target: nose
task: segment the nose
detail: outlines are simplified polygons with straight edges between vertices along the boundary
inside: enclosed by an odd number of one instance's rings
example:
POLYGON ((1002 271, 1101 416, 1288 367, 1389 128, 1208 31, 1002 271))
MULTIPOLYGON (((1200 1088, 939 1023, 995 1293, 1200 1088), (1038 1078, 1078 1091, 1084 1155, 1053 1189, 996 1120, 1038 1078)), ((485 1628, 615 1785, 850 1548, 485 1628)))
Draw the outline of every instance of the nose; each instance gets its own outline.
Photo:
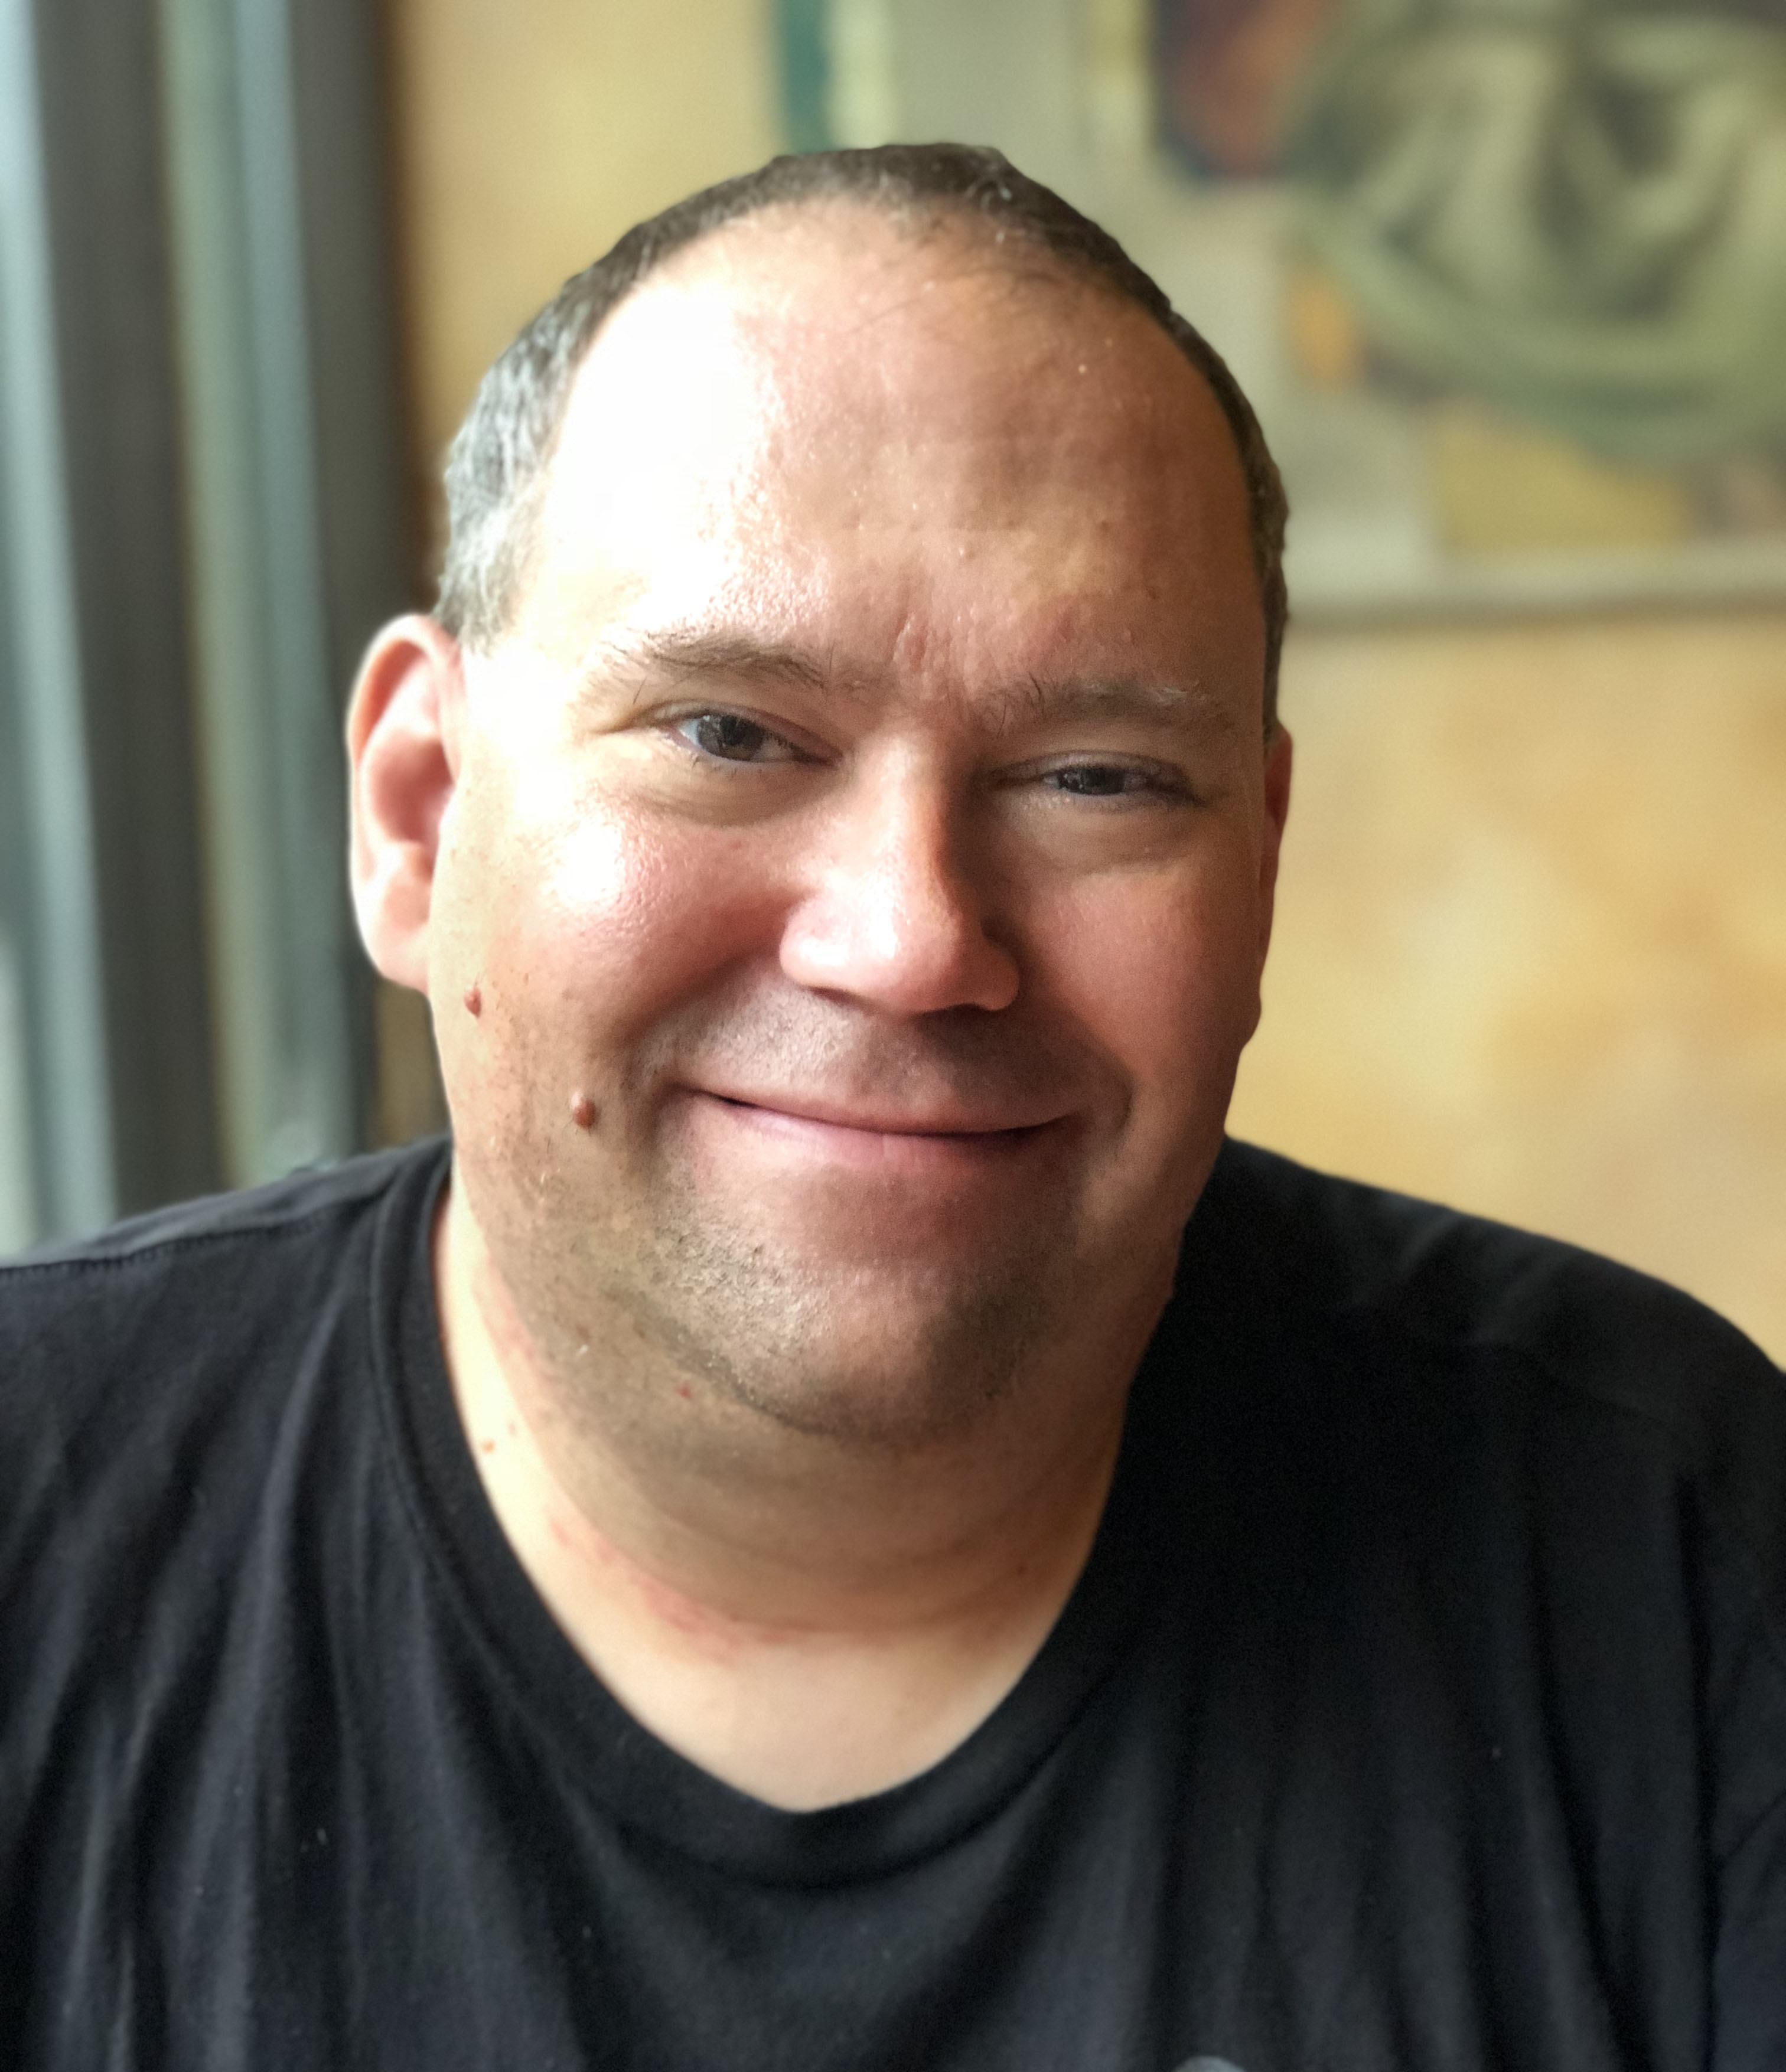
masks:
POLYGON ((981 898, 963 863, 946 787, 936 775, 884 771, 861 779, 837 807, 806 890, 787 915, 780 949, 784 975, 807 989, 846 996, 887 1013, 912 1017, 969 1005, 996 1011, 1010 1005, 1019 992, 1019 967, 1011 951, 988 932, 981 898))

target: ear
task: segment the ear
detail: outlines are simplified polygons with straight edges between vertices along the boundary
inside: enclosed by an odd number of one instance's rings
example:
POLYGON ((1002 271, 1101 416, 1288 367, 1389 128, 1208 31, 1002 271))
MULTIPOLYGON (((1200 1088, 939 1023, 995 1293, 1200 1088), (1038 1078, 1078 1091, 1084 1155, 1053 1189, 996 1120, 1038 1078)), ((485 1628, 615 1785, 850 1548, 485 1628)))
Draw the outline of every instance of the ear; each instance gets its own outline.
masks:
POLYGON ((403 986, 426 990, 428 925, 442 822, 459 777, 465 696, 463 660, 457 642, 431 619, 413 615, 391 623, 376 636, 364 661, 350 705, 346 734, 351 775, 351 882, 360 931, 371 960, 384 976, 403 986))
POLYGON ((1290 805, 1293 763, 1293 744, 1290 734, 1281 725, 1275 726, 1266 745, 1264 793, 1265 821, 1261 856, 1259 963, 1262 969, 1271 935, 1282 843, 1290 805))

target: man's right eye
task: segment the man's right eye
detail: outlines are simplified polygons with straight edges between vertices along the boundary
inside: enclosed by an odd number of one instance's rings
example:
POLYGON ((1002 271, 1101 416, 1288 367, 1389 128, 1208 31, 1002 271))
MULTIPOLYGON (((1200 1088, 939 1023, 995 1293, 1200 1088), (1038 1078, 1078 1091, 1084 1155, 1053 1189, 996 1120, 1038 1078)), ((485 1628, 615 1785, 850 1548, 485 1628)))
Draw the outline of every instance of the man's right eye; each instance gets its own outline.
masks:
POLYGON ((797 750, 756 722, 735 713, 712 712, 690 715, 674 723, 673 730, 684 742, 704 754, 730 762, 756 763, 797 759, 797 750))

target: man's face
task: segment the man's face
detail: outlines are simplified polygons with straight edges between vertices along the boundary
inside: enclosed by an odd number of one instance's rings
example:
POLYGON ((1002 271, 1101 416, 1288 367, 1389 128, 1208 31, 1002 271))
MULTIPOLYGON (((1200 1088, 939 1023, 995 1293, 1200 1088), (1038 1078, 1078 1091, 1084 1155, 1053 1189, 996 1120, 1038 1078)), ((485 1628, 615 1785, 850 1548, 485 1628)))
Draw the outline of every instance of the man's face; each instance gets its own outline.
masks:
POLYGON ((554 462, 525 606, 496 653, 470 658, 459 777, 444 820, 429 924, 430 981, 465 1195, 537 1348, 563 1371, 601 1374, 628 1346, 668 1354, 691 1384, 786 1424, 861 1442, 906 1443, 957 1425, 1058 1348, 1106 1345, 1163 1299, 1179 1234, 1217 1149, 1237 1057, 1255 1022, 1282 791, 1261 742, 1262 629, 1239 462, 1213 397, 1142 313, 975 232, 918 237, 880 216, 843 204, 754 217, 685 253, 611 317, 580 376, 554 462))

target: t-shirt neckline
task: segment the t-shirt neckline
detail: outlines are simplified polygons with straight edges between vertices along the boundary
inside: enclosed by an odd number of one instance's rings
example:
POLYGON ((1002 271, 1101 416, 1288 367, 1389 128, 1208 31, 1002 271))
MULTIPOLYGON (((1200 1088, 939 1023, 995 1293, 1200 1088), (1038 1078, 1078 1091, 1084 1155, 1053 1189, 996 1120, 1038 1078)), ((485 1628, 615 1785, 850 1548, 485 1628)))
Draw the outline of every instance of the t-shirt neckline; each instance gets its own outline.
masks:
POLYGON ((515 1556, 488 1500, 458 1416, 444 1359, 432 1273, 430 1230, 451 1160, 444 1140, 399 1165, 381 1212, 372 1279, 376 1366, 386 1441, 434 1581, 450 1601, 450 1620, 558 1771, 621 1823, 715 1868, 766 1884, 835 1885, 893 1873, 940 1851, 1007 1804, 1049 1758, 1132 1644, 1163 1571, 1149 1556, 1151 1507, 1132 1417, 1102 1520, 1087 1564, 1041 1650, 994 1712, 953 1751, 913 1780, 865 1799, 809 1813, 779 1810, 722 1782, 656 1739, 610 1695, 553 1618, 515 1556))

